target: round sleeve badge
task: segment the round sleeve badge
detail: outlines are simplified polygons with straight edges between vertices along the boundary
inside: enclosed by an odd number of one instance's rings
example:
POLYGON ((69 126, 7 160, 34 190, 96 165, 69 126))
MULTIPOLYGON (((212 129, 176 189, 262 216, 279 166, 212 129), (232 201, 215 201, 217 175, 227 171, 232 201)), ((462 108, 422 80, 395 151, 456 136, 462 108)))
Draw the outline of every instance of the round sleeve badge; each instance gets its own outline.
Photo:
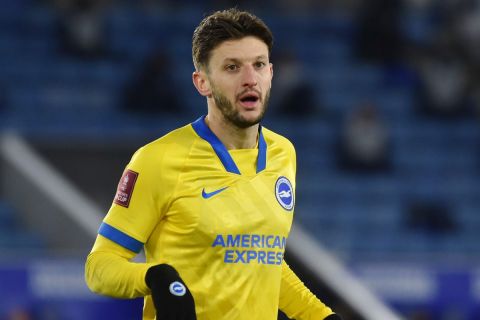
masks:
POLYGON ((277 179, 275 186, 275 192, 276 198, 280 205, 286 210, 290 211, 293 209, 294 205, 294 193, 293 188, 289 180, 285 177, 282 176, 277 179))
POLYGON ((169 289, 170 293, 176 296, 181 296, 185 295, 186 291, 186 287, 180 282, 179 281, 175 281, 170 284, 169 289))

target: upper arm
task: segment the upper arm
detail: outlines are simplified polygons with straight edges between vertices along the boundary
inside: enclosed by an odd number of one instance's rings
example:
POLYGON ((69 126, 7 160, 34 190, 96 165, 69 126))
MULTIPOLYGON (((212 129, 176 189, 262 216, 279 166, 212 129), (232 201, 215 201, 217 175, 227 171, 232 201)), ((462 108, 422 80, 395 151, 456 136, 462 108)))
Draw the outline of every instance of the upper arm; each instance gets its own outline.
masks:
POLYGON ((157 151, 161 148, 153 148, 151 147, 146 149, 142 148, 133 156, 131 161, 127 166, 119 182, 114 200, 98 233, 119 245, 136 253, 140 252, 155 227, 162 218, 165 211, 165 206, 168 201, 169 193, 170 188, 159 168, 165 169, 162 165, 163 154, 157 151))

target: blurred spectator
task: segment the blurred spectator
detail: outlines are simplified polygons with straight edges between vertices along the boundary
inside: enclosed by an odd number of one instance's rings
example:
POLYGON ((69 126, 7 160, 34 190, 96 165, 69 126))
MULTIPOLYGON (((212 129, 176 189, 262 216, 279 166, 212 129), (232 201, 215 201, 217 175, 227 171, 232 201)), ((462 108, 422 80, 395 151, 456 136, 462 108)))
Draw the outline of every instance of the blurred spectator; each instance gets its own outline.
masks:
POLYGON ((107 5, 107 0, 58 0, 54 2, 59 12, 58 30, 61 49, 64 53, 80 58, 88 59, 101 57, 107 54, 106 41, 106 27, 104 17, 104 10, 107 5))
POLYGON ((477 77, 480 65, 480 45, 478 45, 480 38, 479 7, 474 1, 449 1, 435 2, 431 7, 434 17, 431 37, 424 43, 420 43, 420 49, 414 50, 412 60, 419 78, 415 92, 419 109, 422 113, 432 116, 438 116, 449 119, 471 114, 471 103, 476 101, 477 77))
POLYGON ((421 231, 431 233, 445 233, 454 231, 457 229, 457 225, 454 220, 450 208, 443 204, 436 201, 416 200, 410 204, 407 210, 407 224, 410 228, 421 231))
POLYGON ((444 7, 445 14, 444 28, 451 32, 453 41, 457 43, 460 48, 462 56, 469 65, 480 66, 480 4, 478 1, 470 0, 465 0, 463 1, 448 1, 449 5, 444 7))
POLYGON ((397 64, 403 57, 403 52, 404 46, 403 37, 399 26, 399 22, 401 11, 401 0, 395 0, 385 1, 383 0, 372 0, 366 1, 360 12, 358 19, 358 32, 356 36, 355 50, 358 57, 370 62, 376 62, 388 64, 397 64))
POLYGON ((169 56, 160 50, 153 53, 146 61, 139 71, 126 86, 125 90, 124 103, 123 107, 127 110, 132 112, 151 113, 159 113, 163 112, 172 113, 178 113, 182 112, 182 108, 178 100, 178 96, 179 92, 176 88, 172 76, 171 64, 169 56))
POLYGON ((436 44, 417 57, 417 68, 419 77, 419 81, 416 90, 417 99, 419 110, 424 113, 430 115, 435 115, 447 117, 454 117, 465 114, 468 108, 468 90, 469 86, 467 72, 467 67, 464 62, 456 52, 455 49, 448 39, 440 39, 436 44))
POLYGON ((315 92, 311 84, 304 78, 301 63, 291 52, 285 51, 278 56, 278 59, 273 58, 274 62, 274 72, 277 76, 273 77, 273 87, 276 93, 273 99, 272 103, 276 105, 276 110, 279 114, 299 117, 311 115, 317 111, 315 92))
POLYGON ((480 117, 480 31, 480 3, 477 1, 466 1, 466 3, 453 18, 453 36, 459 44, 461 52, 460 59, 465 62, 467 71, 469 96, 472 100, 475 113, 480 117))
POLYGON ((339 164, 341 168, 349 171, 364 172, 371 172, 384 171, 390 168, 390 153, 389 138, 386 126, 380 117, 374 104, 370 103, 362 106, 355 110, 347 119, 345 123, 340 137, 339 150, 339 164))

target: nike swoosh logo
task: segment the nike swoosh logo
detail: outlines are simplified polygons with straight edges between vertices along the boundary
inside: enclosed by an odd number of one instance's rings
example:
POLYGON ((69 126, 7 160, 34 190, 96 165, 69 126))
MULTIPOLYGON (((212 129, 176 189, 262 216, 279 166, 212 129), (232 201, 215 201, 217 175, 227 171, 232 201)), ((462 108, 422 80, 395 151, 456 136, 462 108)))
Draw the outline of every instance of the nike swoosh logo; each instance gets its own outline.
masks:
POLYGON ((225 187, 220 189, 219 189, 212 192, 206 192, 204 188, 202 191, 202 197, 205 199, 211 198, 212 197, 223 191, 229 187, 225 187))

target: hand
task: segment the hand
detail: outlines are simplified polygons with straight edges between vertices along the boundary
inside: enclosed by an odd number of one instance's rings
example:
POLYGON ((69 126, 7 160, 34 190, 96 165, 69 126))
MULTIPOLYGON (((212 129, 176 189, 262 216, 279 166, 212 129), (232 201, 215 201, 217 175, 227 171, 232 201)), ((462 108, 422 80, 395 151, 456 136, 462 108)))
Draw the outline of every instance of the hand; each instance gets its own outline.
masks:
POLYGON ((196 320, 195 305, 193 297, 191 293, 176 270, 171 266, 167 264, 161 264, 149 268, 145 278, 147 286, 151 289, 151 293, 154 305, 156 309, 156 320, 196 320))

